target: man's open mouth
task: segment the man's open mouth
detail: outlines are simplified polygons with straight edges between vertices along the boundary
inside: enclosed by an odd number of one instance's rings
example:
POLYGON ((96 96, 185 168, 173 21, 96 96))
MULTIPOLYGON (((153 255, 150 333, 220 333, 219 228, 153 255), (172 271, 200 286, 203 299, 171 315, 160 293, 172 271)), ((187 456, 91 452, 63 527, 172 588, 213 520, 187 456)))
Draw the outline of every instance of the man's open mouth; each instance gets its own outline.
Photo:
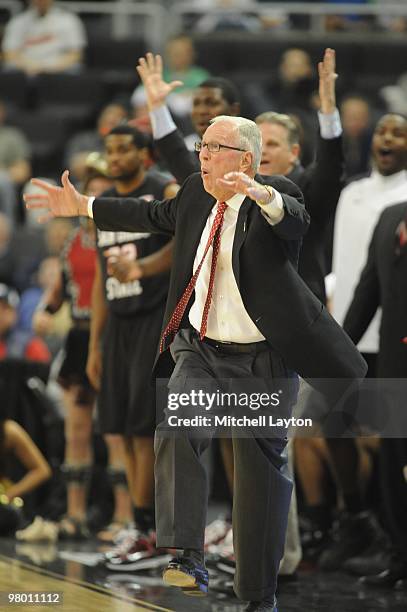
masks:
POLYGON ((383 147, 378 150, 378 154, 382 157, 388 157, 393 155, 394 153, 395 152, 391 149, 386 147, 383 147))

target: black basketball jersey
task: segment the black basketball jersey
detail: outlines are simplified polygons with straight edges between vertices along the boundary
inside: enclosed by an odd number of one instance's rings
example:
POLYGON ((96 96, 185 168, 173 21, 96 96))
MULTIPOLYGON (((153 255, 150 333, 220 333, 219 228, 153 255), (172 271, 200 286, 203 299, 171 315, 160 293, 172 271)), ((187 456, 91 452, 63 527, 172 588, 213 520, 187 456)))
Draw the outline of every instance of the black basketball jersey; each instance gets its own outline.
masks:
MULTIPOLYGON (((119 316, 130 316, 139 312, 151 310, 166 299, 168 290, 169 273, 162 274, 126 283, 122 283, 107 273, 108 258, 106 252, 111 257, 124 256, 134 261, 152 254, 162 248, 171 238, 164 235, 139 232, 113 232, 97 230, 97 248, 102 271, 105 294, 108 305, 112 312, 119 316)), ((145 179, 141 185, 133 191, 128 193, 125 197, 141 197, 147 200, 164 199, 164 191, 169 182, 168 177, 162 176, 157 173, 152 174, 146 173, 145 179)), ((102 194, 102 197, 123 197, 123 193, 119 195, 114 187, 102 194)))

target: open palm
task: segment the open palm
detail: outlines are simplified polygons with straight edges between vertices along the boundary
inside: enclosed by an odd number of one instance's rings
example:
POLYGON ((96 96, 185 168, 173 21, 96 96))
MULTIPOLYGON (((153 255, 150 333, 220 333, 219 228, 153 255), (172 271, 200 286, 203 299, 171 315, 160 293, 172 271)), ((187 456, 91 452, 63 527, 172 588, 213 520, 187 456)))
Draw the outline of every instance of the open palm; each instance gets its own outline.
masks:
POLYGON ((174 89, 182 85, 182 81, 174 81, 167 83, 163 78, 163 63, 160 55, 154 55, 148 52, 144 58, 140 58, 137 70, 143 83, 146 93, 148 106, 150 111, 164 104, 167 97, 174 89))
POLYGON ((53 217, 69 217, 81 215, 87 215, 87 197, 79 193, 72 184, 69 179, 69 171, 65 170, 61 178, 62 187, 55 186, 39 179, 32 179, 32 183, 41 189, 41 192, 24 195, 24 200, 28 209, 44 209, 44 215, 38 219, 42 223, 53 217))

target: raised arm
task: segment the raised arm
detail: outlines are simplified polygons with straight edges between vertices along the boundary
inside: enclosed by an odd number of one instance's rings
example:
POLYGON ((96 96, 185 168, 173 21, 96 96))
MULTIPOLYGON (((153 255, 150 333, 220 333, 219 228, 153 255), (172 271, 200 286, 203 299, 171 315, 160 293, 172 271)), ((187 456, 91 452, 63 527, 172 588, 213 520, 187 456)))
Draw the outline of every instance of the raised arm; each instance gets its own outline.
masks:
POLYGON ((158 150, 176 180, 181 184, 193 173, 200 169, 197 155, 186 147, 183 136, 174 123, 166 103, 167 96, 183 82, 175 80, 167 84, 163 78, 163 68, 161 56, 148 53, 145 58, 140 58, 137 69, 145 89, 155 143, 158 150))
POLYGON ((150 112, 165 105, 168 95, 176 88, 183 85, 183 81, 174 81, 167 83, 163 77, 163 63, 160 55, 155 55, 149 52, 144 58, 140 58, 137 70, 145 89, 147 100, 147 104, 150 112))
POLYGON ((318 115, 320 127, 320 134, 318 143, 317 156, 315 163, 307 170, 309 179, 303 190, 307 207, 314 221, 318 221, 323 224, 329 221, 334 214, 341 190, 343 186, 344 170, 344 159, 341 134, 342 130, 339 113, 336 104, 336 80, 338 76, 336 72, 336 57, 334 49, 326 48, 322 62, 318 63, 319 83, 320 111, 318 115))
POLYGON ((272 184, 259 183, 259 179, 264 181, 264 177, 260 177, 256 180, 241 172, 230 172, 222 179, 218 179, 219 183, 237 193, 243 194, 255 201, 259 207, 265 219, 273 228, 276 234, 283 240, 298 240, 307 232, 310 221, 310 217, 304 206, 302 193, 296 185, 283 177, 268 178, 272 184))

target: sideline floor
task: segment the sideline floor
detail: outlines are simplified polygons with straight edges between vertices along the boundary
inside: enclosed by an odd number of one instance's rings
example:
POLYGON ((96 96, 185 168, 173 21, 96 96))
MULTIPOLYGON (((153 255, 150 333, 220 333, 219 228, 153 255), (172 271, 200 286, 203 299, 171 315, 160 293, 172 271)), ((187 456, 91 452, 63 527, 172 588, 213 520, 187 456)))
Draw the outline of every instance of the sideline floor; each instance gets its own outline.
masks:
MULTIPOLYGON (((90 541, 85 544, 34 544, 18 543, 10 539, 0 539, 0 590, 3 594, 10 591, 46 591, 63 593, 63 605, 8 605, 2 602, 0 606, 1 612, 18 611, 102 612, 174 611, 179 612, 241 612, 245 607, 235 599, 216 590, 216 579, 212 581, 214 587, 207 598, 199 599, 185 597, 177 589, 165 587, 161 581, 160 570, 134 573, 109 572, 102 567, 92 566, 98 548, 95 542, 90 541)), ((279 596, 279 612, 380 612, 386 610, 393 612, 407 612, 407 590, 371 590, 360 586, 356 580, 343 574, 324 574, 317 572, 302 573, 297 581, 281 584, 279 596)))

